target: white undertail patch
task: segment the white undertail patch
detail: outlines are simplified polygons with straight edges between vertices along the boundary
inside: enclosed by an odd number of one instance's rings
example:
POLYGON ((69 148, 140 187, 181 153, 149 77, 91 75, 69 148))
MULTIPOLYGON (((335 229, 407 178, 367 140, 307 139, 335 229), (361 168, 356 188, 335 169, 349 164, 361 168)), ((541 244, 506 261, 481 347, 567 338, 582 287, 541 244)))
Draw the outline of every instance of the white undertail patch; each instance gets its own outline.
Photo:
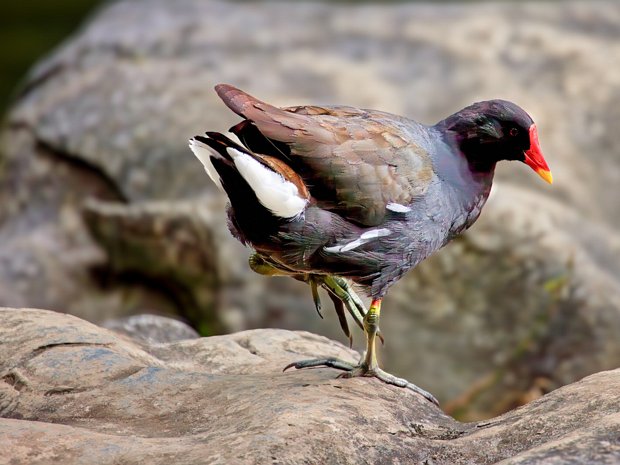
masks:
POLYGON ((354 249, 375 239, 389 235, 393 232, 386 228, 380 228, 367 231, 360 235, 358 239, 352 241, 345 244, 328 247, 324 247, 324 251, 332 253, 340 253, 349 251, 354 249))
POLYGON ((271 211, 275 215, 284 218, 292 218, 301 214, 309 201, 301 196, 296 185, 286 179, 281 175, 265 166, 248 154, 228 146, 227 151, 232 158, 239 172, 253 190, 261 204, 271 211))
POLYGON ((394 212, 399 213, 406 213, 411 211, 411 208, 407 206, 397 203, 391 202, 386 205, 387 209, 394 212))
POLYGON ((221 191, 223 188, 220 178, 211 161, 211 156, 222 157, 215 150, 201 142, 193 138, 189 140, 189 147, 194 154, 200 161, 203 165, 205 170, 210 178, 221 191))

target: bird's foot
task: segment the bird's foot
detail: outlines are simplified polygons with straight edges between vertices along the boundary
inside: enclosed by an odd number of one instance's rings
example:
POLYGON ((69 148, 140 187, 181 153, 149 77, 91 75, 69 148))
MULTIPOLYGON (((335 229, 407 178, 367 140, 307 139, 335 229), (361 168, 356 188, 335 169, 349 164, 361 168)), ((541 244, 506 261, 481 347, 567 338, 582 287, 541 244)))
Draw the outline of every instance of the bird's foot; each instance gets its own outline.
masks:
POLYGON ((283 371, 293 368, 299 369, 315 367, 327 367, 346 371, 338 375, 338 378, 373 377, 378 379, 385 383, 408 389, 422 396, 434 404, 439 405, 438 401, 432 394, 412 383, 386 372, 378 367, 370 368, 365 362, 355 365, 336 358, 326 358, 322 359, 311 359, 292 363, 286 366, 283 371))

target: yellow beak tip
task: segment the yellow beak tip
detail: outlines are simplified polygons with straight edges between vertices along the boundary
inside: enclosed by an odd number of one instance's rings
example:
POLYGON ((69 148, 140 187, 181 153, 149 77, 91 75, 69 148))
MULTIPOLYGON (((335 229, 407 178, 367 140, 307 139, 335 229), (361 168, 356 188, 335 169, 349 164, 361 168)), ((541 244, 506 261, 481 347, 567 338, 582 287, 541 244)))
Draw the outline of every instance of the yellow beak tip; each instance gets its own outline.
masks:
POLYGON ((548 183, 551 184, 553 183, 553 177, 550 171, 549 171, 541 169, 539 170, 537 170, 537 174, 544 180, 548 183))

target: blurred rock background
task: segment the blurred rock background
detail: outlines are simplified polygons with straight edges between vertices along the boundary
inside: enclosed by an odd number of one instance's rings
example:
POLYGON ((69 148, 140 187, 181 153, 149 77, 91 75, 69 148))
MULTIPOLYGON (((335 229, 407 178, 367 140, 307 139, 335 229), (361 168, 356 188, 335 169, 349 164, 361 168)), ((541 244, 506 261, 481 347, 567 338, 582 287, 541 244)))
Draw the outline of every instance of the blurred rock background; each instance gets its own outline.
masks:
MULTIPOLYGON (((620 366, 620 149, 616 141, 620 116, 620 5, 614 2, 476 3, 234 2, 186 0, 122 0, 105 4, 63 44, 33 66, 16 92, 6 115, 1 144, 0 217, 0 305, 38 307, 71 313, 94 322, 141 313, 155 313, 183 319, 205 336, 264 326, 310 330, 345 342, 334 315, 325 308, 325 321, 317 318, 308 287, 294 280, 256 276, 247 268, 248 251, 232 239, 225 228, 224 198, 215 190, 186 146, 188 138, 207 129, 224 130, 237 121, 211 91, 217 82, 232 83, 274 104, 338 103, 391 111, 431 124, 474 101, 491 98, 511 99, 527 109, 538 123, 543 150, 557 181, 550 188, 523 166, 500 166, 494 191, 480 220, 470 231, 407 275, 387 296, 383 321, 385 367, 433 392, 449 412, 464 420, 493 416, 588 374, 620 366)), ((58 21, 51 19, 38 26, 27 17, 30 38, 58 21)), ((3 56, 19 56, 18 45, 4 42, 3 56)))

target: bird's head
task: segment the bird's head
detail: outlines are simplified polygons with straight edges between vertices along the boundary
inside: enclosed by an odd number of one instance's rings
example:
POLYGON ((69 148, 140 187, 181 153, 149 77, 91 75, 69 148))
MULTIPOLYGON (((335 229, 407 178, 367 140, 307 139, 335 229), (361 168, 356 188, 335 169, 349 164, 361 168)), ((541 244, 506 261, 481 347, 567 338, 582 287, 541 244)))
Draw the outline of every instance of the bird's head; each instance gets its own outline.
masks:
POLYGON ((548 166, 542 154, 538 138, 537 127, 529 115, 521 108, 514 103, 502 100, 490 100, 476 103, 454 114, 442 122, 444 130, 452 134, 461 151, 467 158, 472 168, 482 171, 492 169, 499 160, 517 160, 525 163, 547 182, 552 184, 552 176, 548 166))

